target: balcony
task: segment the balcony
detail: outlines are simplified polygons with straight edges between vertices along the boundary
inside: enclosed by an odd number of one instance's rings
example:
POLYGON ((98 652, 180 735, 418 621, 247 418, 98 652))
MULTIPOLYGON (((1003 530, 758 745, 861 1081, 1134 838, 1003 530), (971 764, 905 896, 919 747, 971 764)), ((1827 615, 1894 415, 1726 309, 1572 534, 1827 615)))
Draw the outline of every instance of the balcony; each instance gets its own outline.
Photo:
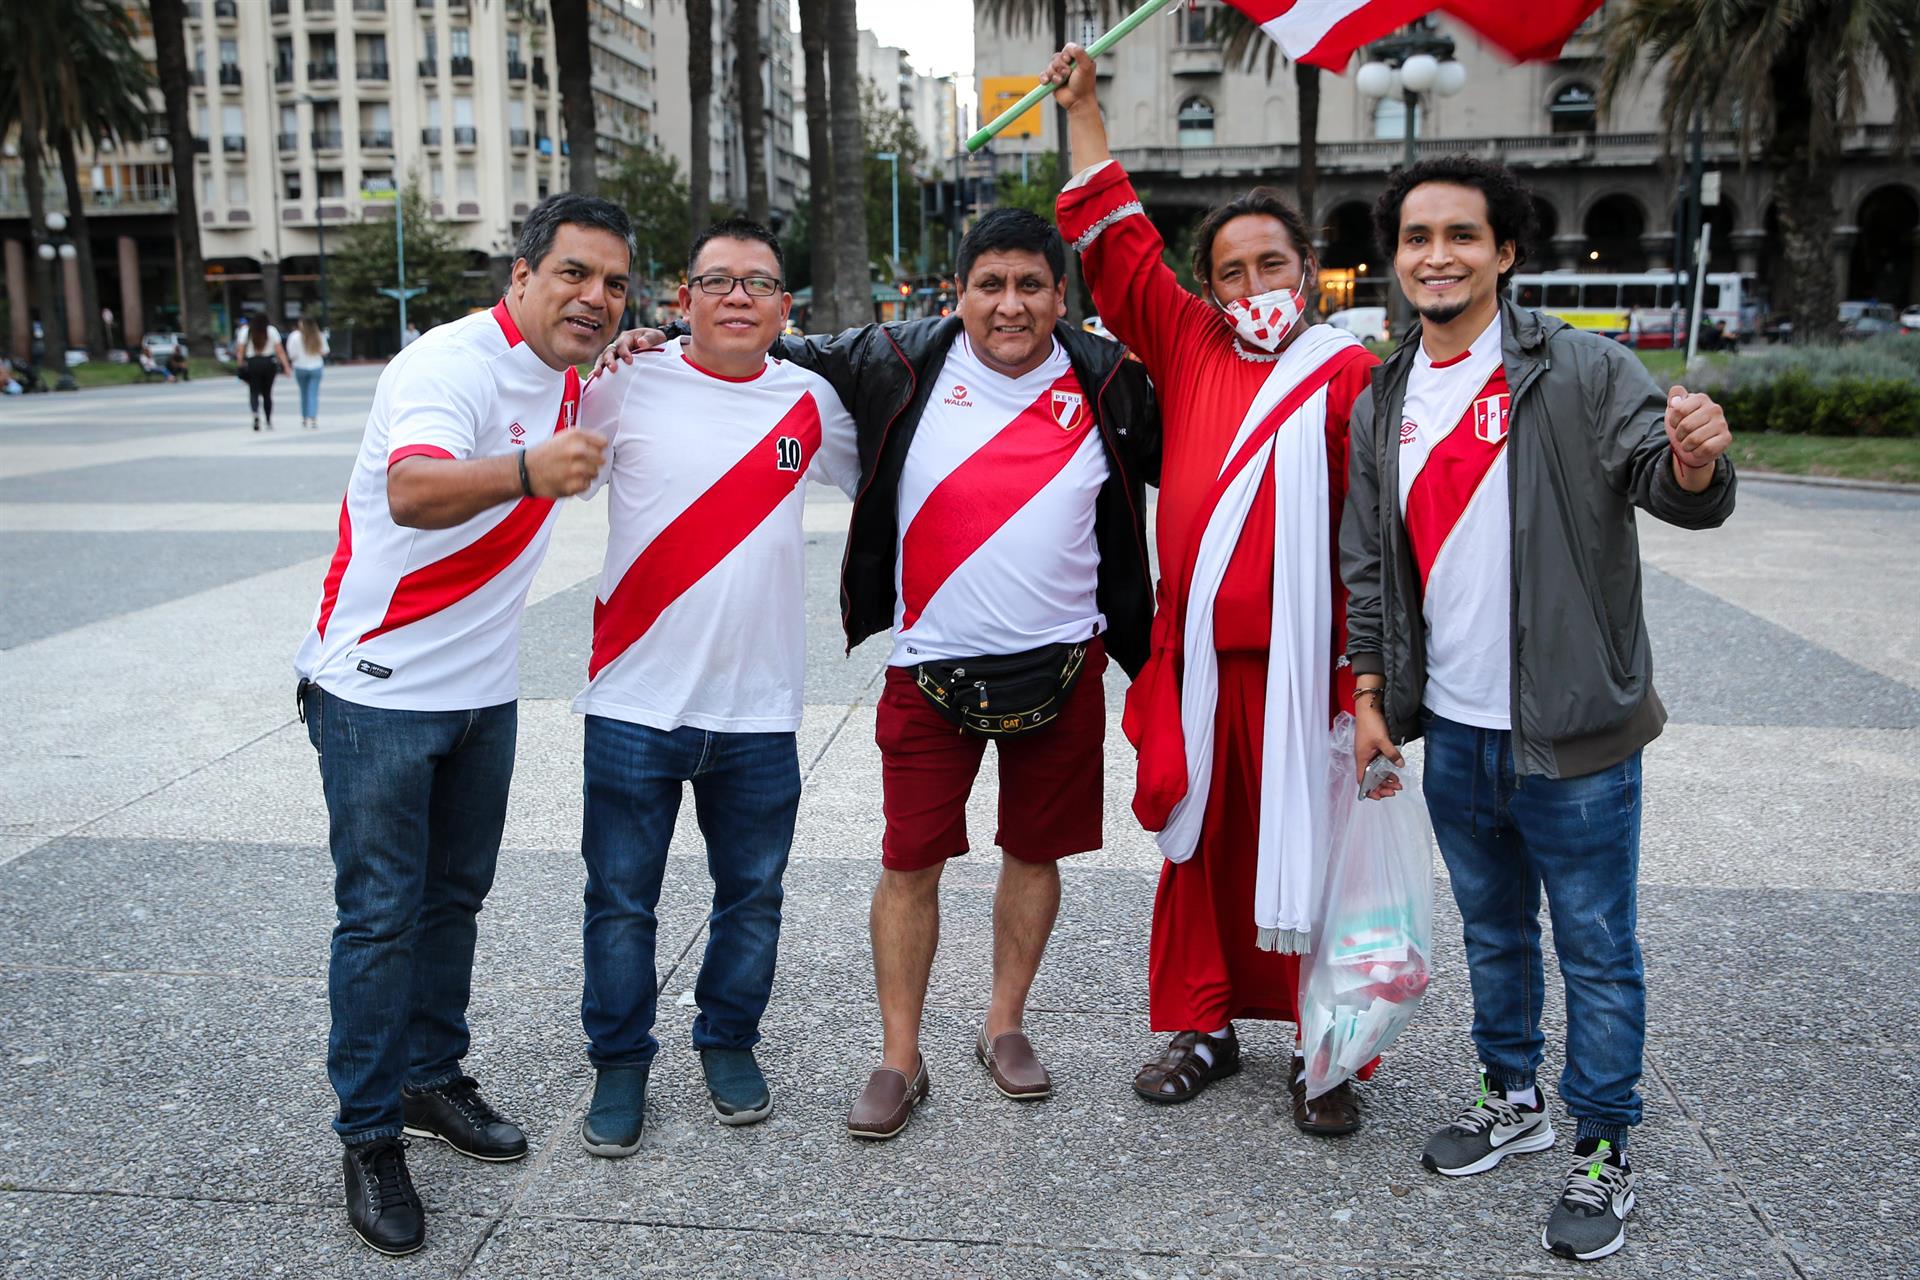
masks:
POLYGON ((515 59, 509 59, 506 65, 507 77, 511 80, 524 80, 528 74, 528 66, 523 60, 515 59))
POLYGON ((423 127, 421 132, 423 145, 434 147, 440 146, 442 141, 442 129, 437 126, 423 127))
POLYGON ((471 126, 457 127, 452 130, 454 144, 459 147, 474 147, 477 141, 476 129, 471 126))
POLYGON ((473 74, 473 59, 469 56, 464 57, 456 56, 449 60, 450 74, 455 77, 466 77, 470 78, 473 74))
POLYGON ((200 21, 203 15, 203 8, 201 0, 185 0, 184 7, 185 20, 195 22, 200 21))
MULTIPOLYGON (((83 191, 83 207, 88 215, 122 213, 168 213, 174 210, 173 188, 170 184, 125 185, 118 190, 107 189, 83 191)), ((9 183, 0 183, 0 217, 26 217, 28 201, 20 184, 21 174, 16 160, 8 171, 9 183)), ((48 210, 67 210, 63 200, 53 198, 55 191, 49 190, 48 210)), ((58 177, 54 181, 57 189, 58 177)))
POLYGON ((333 17, 335 10, 335 0, 303 0, 304 12, 311 17, 322 17, 329 18, 333 17))
POLYGON ((515 148, 522 149, 527 148, 530 144, 530 131, 524 128, 510 129, 510 145, 515 148))
POLYGON ((539 58, 535 58, 532 67, 532 82, 537 88, 545 89, 549 83, 549 79, 544 60, 539 58))
POLYGON ((536 136, 534 145, 536 150, 542 155, 551 155, 553 150, 552 138, 544 133, 536 136))
POLYGON ((282 132, 277 135, 277 145, 280 152, 291 153, 298 150, 298 134, 294 132, 282 132))
POLYGON ((389 130, 362 130, 360 134, 360 145, 363 150, 391 151, 393 147, 393 133, 389 130))
POLYGON ((189 73, 189 82, 194 87, 204 87, 206 83, 206 74, 204 68, 194 68, 189 73))
POLYGON ((236 64, 223 64, 219 69, 218 77, 221 85, 228 88, 238 88, 242 82, 242 75, 241 68, 236 64))
POLYGON ((273 77, 276 85, 282 85, 291 84, 295 79, 295 69, 293 64, 289 62, 282 62, 275 66, 273 77))
POLYGON ((311 135, 311 140, 315 151, 336 151, 342 148, 342 132, 338 129, 315 129, 311 135))
POLYGON ((386 0, 352 0, 353 11, 357 14, 385 15, 387 9, 386 0))
POLYGON ((193 140, 193 150, 195 154, 200 155, 209 154, 211 149, 210 139, 196 136, 193 140))
POLYGON ((216 21, 226 23, 238 21, 238 8, 236 0, 214 0, 214 12, 216 21))
POLYGON ((222 150, 227 153, 236 154, 244 154, 246 150, 246 139, 244 135, 236 134, 227 134, 222 136, 222 150))
POLYGON ((1220 46, 1216 44, 1181 47, 1171 51, 1169 70, 1176 76, 1220 76, 1224 70, 1224 55, 1220 46))
POLYGON ((377 61, 361 61, 356 63, 356 75, 358 80, 365 81, 387 81, 389 77, 389 64, 383 60, 377 61))
POLYGON ((435 78, 439 75, 437 59, 429 57, 420 59, 418 65, 418 70, 420 77, 429 79, 435 78))
POLYGON ((330 81, 337 81, 339 77, 339 70, 338 63, 330 60, 324 61, 308 61, 307 66, 307 78, 309 82, 330 81))
POLYGON ((269 12, 271 17, 278 19, 286 18, 290 15, 291 0, 269 0, 269 12))

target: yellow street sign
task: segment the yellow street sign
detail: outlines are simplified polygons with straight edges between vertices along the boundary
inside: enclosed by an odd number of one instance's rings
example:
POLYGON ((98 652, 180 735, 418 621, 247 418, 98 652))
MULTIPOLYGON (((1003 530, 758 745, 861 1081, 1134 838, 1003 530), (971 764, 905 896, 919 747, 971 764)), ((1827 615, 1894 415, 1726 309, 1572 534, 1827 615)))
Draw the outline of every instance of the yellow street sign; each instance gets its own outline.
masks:
MULTIPOLYGON (((1016 103, 1036 85, 1033 76, 986 76, 979 80, 979 111, 982 119, 992 119, 1016 103)), ((1042 107, 1038 103, 1000 130, 1000 137, 1039 137, 1042 132, 1042 107)))

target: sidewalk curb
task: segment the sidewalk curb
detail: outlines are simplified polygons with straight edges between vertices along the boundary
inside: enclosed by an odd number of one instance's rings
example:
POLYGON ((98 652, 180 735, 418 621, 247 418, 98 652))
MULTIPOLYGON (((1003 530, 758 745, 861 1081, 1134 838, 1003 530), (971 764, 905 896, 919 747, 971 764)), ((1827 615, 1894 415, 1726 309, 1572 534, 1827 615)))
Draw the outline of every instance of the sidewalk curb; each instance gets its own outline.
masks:
POLYGON ((1740 481, 1753 481, 1762 483, 1859 490, 1901 494, 1920 497, 1920 484, 1915 484, 1832 477, 1795 475, 1744 469, 1738 472, 1740 481))

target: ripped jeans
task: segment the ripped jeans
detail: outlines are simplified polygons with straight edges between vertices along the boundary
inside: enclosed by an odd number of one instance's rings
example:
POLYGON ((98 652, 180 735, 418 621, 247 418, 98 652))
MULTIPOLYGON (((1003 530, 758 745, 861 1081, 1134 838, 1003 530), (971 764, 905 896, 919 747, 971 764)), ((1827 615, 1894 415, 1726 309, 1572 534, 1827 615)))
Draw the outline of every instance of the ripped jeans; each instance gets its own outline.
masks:
POLYGON ((1531 1087, 1543 1057, 1541 1022, 1544 982, 1539 914, 1544 886, 1565 990, 1567 1040, 1559 1090, 1581 1136, 1607 1139, 1620 1149, 1641 1117, 1640 1082, 1645 1034, 1645 974, 1636 936, 1641 797, 1641 753, 1598 772, 1576 778, 1515 777, 1510 732, 1470 727, 1425 712, 1424 792, 1463 923, 1474 1005, 1473 1041, 1490 1081, 1510 1089, 1531 1087))

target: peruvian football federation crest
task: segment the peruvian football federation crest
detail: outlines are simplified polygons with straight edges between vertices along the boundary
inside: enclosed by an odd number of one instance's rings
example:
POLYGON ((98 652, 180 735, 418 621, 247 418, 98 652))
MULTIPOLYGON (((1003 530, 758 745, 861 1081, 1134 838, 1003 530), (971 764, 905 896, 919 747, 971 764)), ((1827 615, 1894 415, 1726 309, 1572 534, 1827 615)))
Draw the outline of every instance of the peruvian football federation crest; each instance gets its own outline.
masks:
POLYGON ((1084 396, 1080 392, 1055 389, 1050 393, 1054 420, 1061 429, 1069 432, 1077 428, 1084 419, 1084 396))
POLYGON ((1505 393, 1478 399, 1472 405, 1471 413, 1475 436, 1486 444, 1499 444, 1507 436, 1510 399, 1505 393))

